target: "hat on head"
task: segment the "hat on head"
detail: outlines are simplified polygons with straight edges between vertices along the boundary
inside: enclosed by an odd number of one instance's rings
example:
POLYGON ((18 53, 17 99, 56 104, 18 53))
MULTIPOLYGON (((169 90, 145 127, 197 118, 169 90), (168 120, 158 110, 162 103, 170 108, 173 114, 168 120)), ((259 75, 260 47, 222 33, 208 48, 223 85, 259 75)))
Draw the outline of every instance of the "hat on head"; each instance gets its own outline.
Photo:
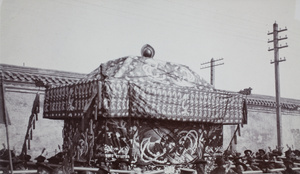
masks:
POLYGON ((40 155, 34 159, 38 162, 44 162, 46 158, 44 156, 40 155))
POLYGON ((245 154, 249 153, 252 154, 252 151, 248 149, 244 151, 244 155, 245 154))
POLYGON ((20 154, 18 158, 22 160, 27 161, 27 162, 30 161, 31 157, 31 156, 26 154, 25 156, 25 154, 21 154, 21 156, 20 154))
POLYGON ((258 151, 263 153, 264 155, 265 153, 265 151, 263 149, 259 149, 258 151))

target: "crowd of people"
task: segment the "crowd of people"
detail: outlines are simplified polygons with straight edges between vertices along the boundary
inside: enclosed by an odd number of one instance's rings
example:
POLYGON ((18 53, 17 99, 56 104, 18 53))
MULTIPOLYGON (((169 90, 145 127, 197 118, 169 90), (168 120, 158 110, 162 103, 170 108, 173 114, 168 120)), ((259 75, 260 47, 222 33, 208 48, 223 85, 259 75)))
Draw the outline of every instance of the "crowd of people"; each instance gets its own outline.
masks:
POLYGON ((222 156, 216 157, 215 163, 216 167, 209 173, 214 174, 239 174, 245 171, 261 171, 264 173, 286 173, 290 174, 299 173, 299 172, 293 169, 294 168, 300 166, 300 150, 293 150, 290 148, 283 153, 281 149, 276 149, 267 151, 263 149, 259 149, 257 152, 253 152, 250 150, 244 150, 244 154, 238 153, 240 152, 225 151, 222 156), (273 170, 275 169, 284 169, 282 170, 273 170))
MULTIPOLYGON (((235 151, 225 151, 220 155, 214 156, 214 163, 211 168, 206 167, 202 167, 208 163, 204 160, 199 160, 202 162, 194 162, 192 167, 199 174, 209 173, 212 174, 240 174, 246 171, 261 171, 261 173, 269 173, 296 174, 300 174, 300 150, 293 150, 290 148, 284 152, 280 149, 271 150, 270 147, 267 151, 263 149, 259 149, 257 152, 253 152, 249 149, 244 151, 243 154, 235 151)), ((113 166, 107 167, 102 161, 100 166, 99 164, 99 169, 98 173, 109 173, 109 168, 111 167, 115 169, 129 170, 131 164, 128 162, 120 161, 116 161, 117 163, 113 166)), ((12 152, 12 156, 14 160, 14 168, 18 168, 18 165, 22 166, 22 162, 31 160, 29 156, 17 156, 12 152)), ((60 164, 63 160, 63 153, 59 152, 54 156, 47 159, 49 163, 56 164, 60 164)), ((0 159, 7 160, 9 158, 7 149, 2 149, 0 152, 0 159)), ((35 159, 39 164, 43 163, 46 159, 42 154, 35 159)), ((1 163, 3 168, 3 164, 4 165, 8 166, 8 164, 1 163)), ((48 166, 38 165, 43 168, 48 166)), ((184 174, 184 171, 180 172, 184 174)))

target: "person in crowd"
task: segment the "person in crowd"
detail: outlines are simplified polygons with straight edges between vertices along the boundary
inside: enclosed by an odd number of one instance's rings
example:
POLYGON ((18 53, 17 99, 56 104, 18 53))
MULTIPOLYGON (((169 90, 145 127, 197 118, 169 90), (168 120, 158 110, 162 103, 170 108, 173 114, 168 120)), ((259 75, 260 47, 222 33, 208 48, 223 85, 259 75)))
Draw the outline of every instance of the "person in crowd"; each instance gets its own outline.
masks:
POLYGON ((244 151, 244 158, 246 165, 248 165, 250 166, 247 166, 247 170, 253 170, 251 171, 256 170, 260 170, 258 166, 257 165, 259 164, 254 161, 254 156, 252 151, 248 149, 244 151))
POLYGON ((212 174, 236 174, 236 172, 235 172, 231 169, 230 168, 230 163, 228 166, 228 163, 226 163, 223 157, 217 157, 215 161, 215 162, 217 165, 218 166, 209 173, 212 174))
POLYGON ((118 169, 123 170, 128 170, 130 163, 128 159, 124 159, 118 158, 116 161, 118 168, 118 169))
POLYGON ((245 163, 243 163, 241 155, 241 153, 237 152, 232 156, 232 160, 235 166, 235 170, 237 173, 241 173, 246 170, 247 170, 247 167, 245 163))
POLYGON ((208 163, 206 161, 201 159, 198 159, 194 161, 195 168, 197 172, 197 174, 205 174, 205 165, 208 163))
POLYGON ((271 167, 276 168, 283 168, 285 167, 281 158, 278 157, 282 155, 282 152, 280 150, 276 149, 272 150, 270 148, 271 152, 269 152, 270 161, 272 162, 271 165, 271 167))
POLYGON ((286 159, 284 162, 285 167, 286 167, 285 171, 281 172, 284 174, 300 174, 300 172, 296 171, 295 172, 292 168, 294 167, 294 165, 291 159, 286 159))
POLYGON ((256 155, 256 160, 259 164, 259 168, 264 172, 269 172, 270 167, 269 164, 269 157, 268 153, 264 152, 266 151, 262 149, 259 149, 256 155))
POLYGON ((101 163, 101 164, 97 173, 98 174, 110 174, 109 169, 105 164, 106 163, 101 163))
POLYGON ((109 173, 109 168, 107 167, 105 158, 103 157, 99 157, 97 163, 98 161, 99 169, 97 173, 98 174, 109 174, 110 172, 109 173))
POLYGON ((36 162, 37 168, 37 173, 40 174, 51 174, 53 172, 53 168, 52 168, 49 166, 45 164, 38 162, 37 164, 36 162))

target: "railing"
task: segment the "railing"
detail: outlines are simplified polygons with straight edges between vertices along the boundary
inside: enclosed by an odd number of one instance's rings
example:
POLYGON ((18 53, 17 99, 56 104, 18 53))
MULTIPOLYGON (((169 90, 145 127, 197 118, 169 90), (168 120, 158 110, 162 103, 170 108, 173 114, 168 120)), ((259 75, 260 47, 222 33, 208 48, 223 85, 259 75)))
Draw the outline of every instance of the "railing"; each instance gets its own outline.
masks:
MULTIPOLYGON (((264 174, 266 173, 262 173, 264 172, 257 170, 259 171, 244 171, 243 174, 264 174)), ((269 169, 269 172, 267 173, 271 173, 270 174, 274 172, 284 171, 286 169, 284 168, 280 168, 276 169, 269 169)), ((293 171, 300 171, 300 167, 295 167, 291 169, 295 170, 293 171)))

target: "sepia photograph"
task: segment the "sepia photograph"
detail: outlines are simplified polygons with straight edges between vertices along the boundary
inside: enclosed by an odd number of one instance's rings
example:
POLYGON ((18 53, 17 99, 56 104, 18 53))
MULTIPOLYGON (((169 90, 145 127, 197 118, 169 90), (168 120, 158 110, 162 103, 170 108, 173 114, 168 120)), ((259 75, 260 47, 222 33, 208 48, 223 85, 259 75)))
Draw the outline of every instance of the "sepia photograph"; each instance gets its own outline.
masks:
POLYGON ((300 174, 300 0, 157 0, 153 1, 145 0, 0 0, 0 174, 154 174, 300 174))

